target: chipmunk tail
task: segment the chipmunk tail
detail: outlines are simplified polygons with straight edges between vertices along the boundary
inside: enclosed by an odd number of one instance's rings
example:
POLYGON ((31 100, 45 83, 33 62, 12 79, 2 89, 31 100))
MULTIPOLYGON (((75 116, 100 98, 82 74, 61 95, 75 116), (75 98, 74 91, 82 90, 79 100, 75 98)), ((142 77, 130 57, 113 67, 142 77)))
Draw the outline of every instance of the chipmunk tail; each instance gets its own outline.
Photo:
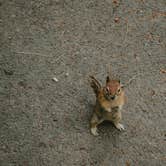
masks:
POLYGON ((98 94, 101 88, 101 84, 98 82, 94 76, 89 76, 90 80, 89 78, 90 85, 92 88, 96 96, 98 96, 98 94))

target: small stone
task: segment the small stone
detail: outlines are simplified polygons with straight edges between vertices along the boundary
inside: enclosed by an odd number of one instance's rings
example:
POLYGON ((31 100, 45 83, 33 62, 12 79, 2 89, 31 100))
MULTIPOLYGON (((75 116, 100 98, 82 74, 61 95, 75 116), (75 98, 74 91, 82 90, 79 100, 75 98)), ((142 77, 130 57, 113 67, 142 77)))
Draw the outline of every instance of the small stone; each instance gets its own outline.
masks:
POLYGON ((56 82, 58 82, 59 81, 55 76, 52 80, 56 82))
POLYGON ((17 16, 14 14, 12 14, 11 17, 14 18, 17 16))
POLYGON ((69 76, 69 75, 68 71, 65 75, 65 76, 69 76))

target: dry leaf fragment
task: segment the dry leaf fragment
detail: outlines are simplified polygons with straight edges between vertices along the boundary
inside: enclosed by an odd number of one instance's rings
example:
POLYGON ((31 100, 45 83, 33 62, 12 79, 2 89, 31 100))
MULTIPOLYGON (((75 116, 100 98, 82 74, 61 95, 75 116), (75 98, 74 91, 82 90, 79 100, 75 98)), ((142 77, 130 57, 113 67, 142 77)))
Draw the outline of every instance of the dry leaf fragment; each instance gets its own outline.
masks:
POLYGON ((160 69, 160 73, 166 73, 166 69, 160 69))
POLYGON ((116 22, 114 23, 119 23, 120 22, 120 18, 119 17, 115 17, 114 21, 116 22))
POLYGON ((165 17, 166 16, 166 12, 156 11, 152 11, 152 19, 154 19, 160 17, 165 17))
POLYGON ((117 0, 113 0, 114 5, 115 4, 118 4, 120 2, 117 0))
POLYGON ((151 96, 153 96, 155 95, 155 91, 153 90, 151 90, 151 94, 150 92, 151 96))

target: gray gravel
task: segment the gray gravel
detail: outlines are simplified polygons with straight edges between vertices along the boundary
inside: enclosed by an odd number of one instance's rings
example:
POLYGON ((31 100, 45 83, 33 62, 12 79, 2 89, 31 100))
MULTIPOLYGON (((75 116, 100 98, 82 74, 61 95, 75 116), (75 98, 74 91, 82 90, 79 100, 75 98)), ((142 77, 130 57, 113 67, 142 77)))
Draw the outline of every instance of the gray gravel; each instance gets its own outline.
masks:
POLYGON ((111 0, 0 0, 0 166, 7 166, 119 166, 166 166, 166 75, 163 71, 166 70, 166 0, 118 0, 118 2, 111 0), (126 93, 128 100, 124 108, 123 115, 123 123, 126 129, 124 132, 120 132, 110 123, 104 123, 100 125, 99 130, 100 136, 95 137, 90 134, 89 127, 89 123, 95 101, 95 96, 87 81, 89 74, 93 75, 104 84, 110 65, 114 74, 119 77, 124 84, 134 76, 136 76, 126 89, 126 93), (53 81, 54 77, 59 81, 53 81))

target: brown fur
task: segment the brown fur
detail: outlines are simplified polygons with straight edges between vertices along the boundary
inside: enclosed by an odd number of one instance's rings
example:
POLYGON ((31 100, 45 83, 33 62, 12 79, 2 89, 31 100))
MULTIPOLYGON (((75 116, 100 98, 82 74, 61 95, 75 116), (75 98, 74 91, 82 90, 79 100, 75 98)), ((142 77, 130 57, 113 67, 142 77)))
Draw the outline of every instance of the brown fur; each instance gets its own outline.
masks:
POLYGON ((103 87, 101 87, 100 83, 93 77, 91 77, 91 86, 93 89, 95 93, 96 97, 96 102, 93 113, 90 123, 91 127, 91 131, 93 135, 98 135, 97 130, 97 125, 106 120, 113 122, 116 127, 120 130, 124 129, 123 125, 119 123, 122 117, 121 113, 121 109, 125 102, 125 96, 124 91, 121 85, 119 80, 110 80, 110 78, 108 76, 106 80, 106 85, 103 87))

